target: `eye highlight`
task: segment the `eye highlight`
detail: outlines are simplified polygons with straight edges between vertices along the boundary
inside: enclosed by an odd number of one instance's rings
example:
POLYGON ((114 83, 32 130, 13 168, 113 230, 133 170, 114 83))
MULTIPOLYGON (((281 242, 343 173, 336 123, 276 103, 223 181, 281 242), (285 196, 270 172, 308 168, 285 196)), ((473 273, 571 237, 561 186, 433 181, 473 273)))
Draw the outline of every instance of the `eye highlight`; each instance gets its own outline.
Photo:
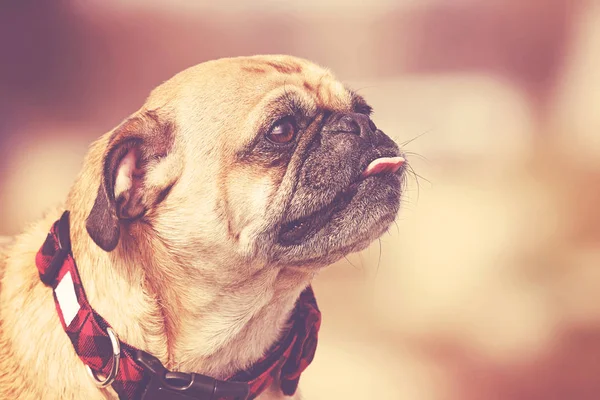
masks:
POLYGON ((267 134, 266 133, 266 138, 270 141, 277 144, 286 144, 291 142, 295 138, 297 129, 294 119, 289 116, 281 119, 274 123, 267 134))

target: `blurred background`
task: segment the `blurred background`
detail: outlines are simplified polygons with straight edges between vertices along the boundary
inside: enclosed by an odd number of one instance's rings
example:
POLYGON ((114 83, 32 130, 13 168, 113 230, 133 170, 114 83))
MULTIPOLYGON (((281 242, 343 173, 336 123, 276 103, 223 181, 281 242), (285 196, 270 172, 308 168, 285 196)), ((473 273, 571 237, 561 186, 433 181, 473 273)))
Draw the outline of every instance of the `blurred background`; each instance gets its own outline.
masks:
POLYGON ((502 400, 583 400, 600 398, 600 49, 600 2, 589 0, 377 0, 358 2, 335 0, 306 0, 299 2, 225 0, 221 1, 148 0, 28 1, 2 1, 0 11, 0 235, 13 235, 64 199, 90 142, 116 125, 141 105, 151 89, 182 69, 213 58, 266 53, 284 53, 305 57, 330 68, 340 79, 366 97, 374 107, 376 125, 403 145, 416 175, 410 175, 399 218, 387 234, 362 253, 349 256, 321 274, 314 285, 325 317, 316 360, 301 380, 305 399, 502 400))

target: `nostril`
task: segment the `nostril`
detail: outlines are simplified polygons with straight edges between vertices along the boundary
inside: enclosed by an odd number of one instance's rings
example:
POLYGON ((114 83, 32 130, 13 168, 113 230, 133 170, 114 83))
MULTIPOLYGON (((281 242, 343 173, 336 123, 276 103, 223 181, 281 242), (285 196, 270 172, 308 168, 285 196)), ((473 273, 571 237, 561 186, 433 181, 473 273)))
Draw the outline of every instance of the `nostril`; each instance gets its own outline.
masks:
POLYGON ((368 124, 369 122, 369 126, 372 132, 375 132, 377 129, 377 127, 371 119, 369 119, 368 124))

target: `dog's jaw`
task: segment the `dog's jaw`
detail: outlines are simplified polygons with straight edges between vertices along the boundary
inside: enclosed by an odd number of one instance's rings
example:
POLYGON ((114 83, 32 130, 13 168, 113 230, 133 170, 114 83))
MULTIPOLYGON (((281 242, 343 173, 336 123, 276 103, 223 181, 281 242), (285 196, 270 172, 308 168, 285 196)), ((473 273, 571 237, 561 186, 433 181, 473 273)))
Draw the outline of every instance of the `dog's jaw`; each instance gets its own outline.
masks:
POLYGON ((230 263, 222 263, 216 269, 212 260, 174 258, 169 251, 169 244, 158 238, 144 225, 134 225, 113 253, 105 253, 90 241, 74 246, 73 250, 86 291, 93 307, 112 324, 123 340, 158 357, 165 366, 172 369, 201 373, 222 379, 251 366, 276 342, 287 327, 288 318, 300 293, 310 282, 315 272, 299 269, 284 269, 245 262, 243 258, 232 258, 230 263), (96 283, 108 284, 106 271, 111 271, 108 276, 126 277, 132 287, 138 286, 139 290, 127 289, 128 284, 119 289, 120 295, 105 296, 96 289, 96 283), (241 271, 233 275, 223 271, 241 271), (93 259, 101 263, 94 266, 93 259))

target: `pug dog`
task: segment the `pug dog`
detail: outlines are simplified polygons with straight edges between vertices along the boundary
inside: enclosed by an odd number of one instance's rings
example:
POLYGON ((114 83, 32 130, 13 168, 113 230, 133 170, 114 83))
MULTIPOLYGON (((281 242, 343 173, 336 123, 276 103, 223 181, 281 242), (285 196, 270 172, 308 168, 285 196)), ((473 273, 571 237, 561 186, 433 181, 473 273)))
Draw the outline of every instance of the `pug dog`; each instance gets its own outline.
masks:
MULTIPOLYGON (((219 59, 188 68, 154 89, 142 107, 92 145, 62 209, 56 209, 0 251, 0 399, 101 399, 118 397, 111 387, 99 388, 91 378, 60 323, 52 290, 42 282, 34 261, 52 223, 69 209, 71 252, 91 307, 109 323, 120 340, 148 352, 170 370, 196 372, 221 380, 252 367, 284 335, 294 306, 317 272, 345 255, 365 248, 388 229, 399 209, 405 161, 397 144, 376 127, 370 117, 372 109, 361 96, 344 86, 327 70, 300 58, 273 55, 219 59)), ((287 398, 276 379, 257 396, 262 399, 300 398, 299 392, 287 398)))

